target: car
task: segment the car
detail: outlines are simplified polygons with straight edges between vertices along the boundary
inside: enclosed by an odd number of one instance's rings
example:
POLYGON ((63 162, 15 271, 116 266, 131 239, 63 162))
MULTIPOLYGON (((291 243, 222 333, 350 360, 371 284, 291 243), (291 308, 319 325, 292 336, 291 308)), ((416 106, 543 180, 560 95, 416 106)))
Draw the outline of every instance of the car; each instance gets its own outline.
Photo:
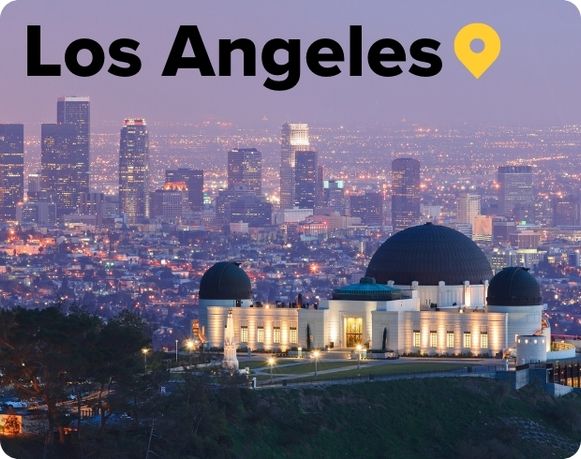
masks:
POLYGON ((17 400, 15 401, 7 401, 3 403, 6 406, 16 409, 23 409, 28 407, 28 405, 26 402, 17 400))

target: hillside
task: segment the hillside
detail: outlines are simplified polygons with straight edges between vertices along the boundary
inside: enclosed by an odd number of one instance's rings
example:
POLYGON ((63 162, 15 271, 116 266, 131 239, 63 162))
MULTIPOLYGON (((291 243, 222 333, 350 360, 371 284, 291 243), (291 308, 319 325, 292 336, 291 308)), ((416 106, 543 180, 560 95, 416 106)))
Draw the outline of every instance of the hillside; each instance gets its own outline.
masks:
MULTIPOLYGON (((214 458, 414 458, 418 457, 487 459, 492 458, 530 459, 563 458, 572 456, 581 442, 581 396, 574 394, 562 399, 553 399, 537 388, 528 387, 516 393, 503 383, 488 380, 459 378, 392 381, 318 387, 308 387, 251 391, 227 382, 222 388, 193 379, 182 385, 170 396, 156 397, 141 408, 141 421, 123 428, 111 426, 104 434, 84 429, 82 445, 67 444, 54 450, 48 457, 73 459, 77 457, 117 459, 145 457, 150 431, 147 415, 155 413, 155 434, 152 440, 153 457, 168 459, 214 458)), ((19 459, 42 457, 42 439, 2 441, 6 451, 19 459)))
POLYGON ((235 454, 240 457, 329 457, 372 457, 411 458, 415 457, 530 458, 568 457, 576 450, 581 440, 581 396, 558 400, 552 399, 537 389, 530 388, 517 392, 500 383, 487 380, 433 379, 359 384, 355 385, 261 393, 255 417, 232 426, 235 454))

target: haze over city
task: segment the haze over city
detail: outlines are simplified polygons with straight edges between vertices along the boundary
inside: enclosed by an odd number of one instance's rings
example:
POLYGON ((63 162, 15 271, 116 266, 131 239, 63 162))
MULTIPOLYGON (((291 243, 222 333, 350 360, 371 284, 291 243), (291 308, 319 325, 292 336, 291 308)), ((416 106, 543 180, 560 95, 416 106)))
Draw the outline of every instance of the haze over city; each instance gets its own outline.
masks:
POLYGON ((93 100, 93 127, 98 132, 116 125, 127 116, 143 116, 157 123, 196 123, 212 119, 244 127, 276 127, 289 120, 307 118, 314 125, 382 126, 398 124, 402 119, 434 126, 457 126, 467 122, 475 124, 546 125, 578 122, 581 97, 577 88, 581 66, 577 54, 581 40, 577 10, 566 1, 493 1, 486 4, 447 2, 367 2, 364 9, 351 2, 322 1, 314 3, 303 0, 286 4, 258 1, 217 5, 213 2, 176 1, 169 5, 157 2, 78 2, 71 0, 50 2, 20 0, 8 6, 0 19, 0 56, 3 66, 3 82, 0 92, 3 108, 1 122, 17 120, 31 125, 30 132, 39 132, 35 126, 52 118, 51 101, 62 94, 90 96, 93 100), (215 63, 218 38, 250 37, 257 44, 258 53, 263 43, 272 38, 301 38, 301 62, 302 72, 300 84, 293 90, 277 93, 262 87, 266 75, 259 65, 257 77, 242 77, 240 56, 235 57, 232 77, 201 77, 196 70, 183 70, 175 77, 161 77, 161 72, 180 24, 198 24, 211 58, 215 63), (304 51, 313 40, 324 37, 335 39, 348 51, 348 26, 360 23, 364 29, 364 51, 377 39, 391 37, 401 41, 405 49, 417 38, 428 37, 441 41, 442 72, 434 78, 420 78, 406 73, 394 78, 379 78, 364 66, 363 77, 346 77, 347 63, 340 64, 345 73, 333 78, 314 77, 306 69, 304 51), (26 77, 26 27, 31 24, 41 24, 43 33, 42 56, 44 62, 63 64, 65 47, 76 38, 88 37, 99 41, 105 49, 115 38, 130 37, 141 43, 138 53, 143 61, 143 69, 137 76, 125 79, 103 73, 91 78, 76 78, 65 70, 62 77, 26 77), (457 60, 453 51, 453 38, 460 28, 469 22, 487 22, 497 30, 503 42, 501 55, 482 80, 475 80, 457 60), (502 15, 491 13, 502 9, 502 15))

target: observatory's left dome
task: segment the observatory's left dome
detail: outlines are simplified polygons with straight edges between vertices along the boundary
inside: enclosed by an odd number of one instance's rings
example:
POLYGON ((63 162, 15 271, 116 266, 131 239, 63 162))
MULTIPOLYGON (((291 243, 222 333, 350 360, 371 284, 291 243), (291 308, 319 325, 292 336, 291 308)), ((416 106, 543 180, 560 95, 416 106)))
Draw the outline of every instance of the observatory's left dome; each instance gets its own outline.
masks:
POLYGON ((235 300, 252 299, 251 282, 248 276, 238 263, 234 262, 218 262, 206 271, 201 279, 199 297, 203 300, 221 300, 230 299, 235 300))

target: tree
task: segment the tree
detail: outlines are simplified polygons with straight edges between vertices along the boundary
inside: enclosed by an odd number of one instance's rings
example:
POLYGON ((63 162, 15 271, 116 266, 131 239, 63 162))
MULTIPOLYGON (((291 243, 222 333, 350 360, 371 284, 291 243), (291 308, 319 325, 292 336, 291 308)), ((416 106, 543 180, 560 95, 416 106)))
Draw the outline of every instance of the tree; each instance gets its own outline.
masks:
POLYGON ((48 427, 47 444, 52 444, 54 432, 58 432, 63 440, 63 424, 62 407, 58 404, 66 399, 66 385, 88 377, 86 357, 83 353, 90 345, 90 340, 97 334, 100 320, 81 314, 73 314, 66 316, 55 308, 48 308, 43 310, 28 310, 20 309, 0 312, 0 357, 3 372, 2 385, 12 384, 22 399, 39 401, 46 408, 48 427))
MULTIPOLYGON (((64 438, 64 411, 71 402, 67 398, 72 387, 76 400, 78 418, 83 401, 82 385, 93 382, 98 384, 98 406, 102 409, 105 403, 109 414, 115 405, 112 401, 112 385, 116 382, 118 394, 124 395, 127 387, 131 387, 135 378, 141 371, 141 349, 149 343, 149 336, 142 321, 131 313, 124 313, 105 324, 99 318, 76 312, 66 315, 54 307, 41 310, 30 310, 18 309, 0 312, 0 361, 2 365, 2 386, 12 385, 22 399, 37 401, 46 410, 48 427, 46 445, 52 445, 55 432, 59 432, 62 442, 64 438)), ((106 423, 103 417, 102 426, 106 423)))
POLYGON ((387 329, 388 328, 384 327, 382 339, 382 352, 386 352, 387 348, 387 329))
POLYGON ((123 395, 128 395, 128 391, 135 382, 142 369, 141 357, 141 350, 151 342, 143 321, 133 313, 125 311, 116 318, 108 322, 103 328, 97 339, 92 360, 94 380, 98 383, 99 388, 96 406, 101 416, 101 431, 105 426, 106 422, 113 412, 116 406, 121 405, 127 400, 123 395), (112 391, 114 382, 116 386, 116 395, 112 391))
POLYGON ((306 331, 306 340, 307 350, 308 352, 311 348, 311 337, 310 324, 307 324, 306 331))

